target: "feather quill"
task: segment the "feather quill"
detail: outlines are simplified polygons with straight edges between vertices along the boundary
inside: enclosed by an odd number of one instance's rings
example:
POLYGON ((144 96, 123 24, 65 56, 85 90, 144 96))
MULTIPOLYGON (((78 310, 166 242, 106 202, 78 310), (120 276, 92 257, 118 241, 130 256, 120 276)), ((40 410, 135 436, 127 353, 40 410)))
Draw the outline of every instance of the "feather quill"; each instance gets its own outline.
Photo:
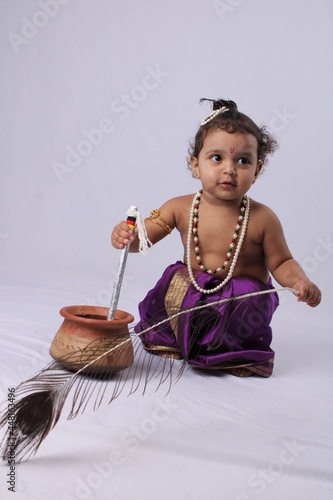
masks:
MULTIPOLYGON (((106 345, 104 353, 97 355, 100 346, 98 340, 92 341, 81 353, 85 360, 88 352, 91 361, 74 373, 67 371, 73 355, 77 363, 77 351, 61 362, 57 361, 51 363, 33 377, 17 386, 16 393, 14 435, 7 430, 1 444, 1 457, 6 461, 10 455, 9 434, 11 440, 15 440, 15 458, 18 463, 36 453, 43 441, 59 420, 68 397, 72 393, 71 407, 67 418, 72 419, 85 411, 90 403, 96 411, 106 398, 108 405, 121 395, 127 387, 129 396, 134 393, 142 386, 143 395, 150 384, 155 380, 157 391, 162 385, 167 383, 167 394, 171 389, 173 382, 177 382, 189 366, 185 360, 176 363, 177 370, 174 370, 175 358, 154 356, 144 349, 139 335, 151 330, 162 331, 165 323, 183 314, 208 309, 215 305, 223 305, 228 302, 243 300, 249 297, 284 290, 296 291, 289 288, 283 288, 251 293, 219 300, 209 303, 199 303, 193 307, 176 311, 157 323, 135 335, 133 326, 126 341, 122 335, 116 343, 114 336, 110 342, 110 348, 106 345), (132 342, 134 351, 134 363, 129 367, 121 371, 114 370, 101 370, 99 366, 101 359, 113 352, 116 357, 121 355, 128 342, 132 342), (106 395, 111 388, 111 396, 106 395)), ((194 316, 192 338, 193 343, 202 330, 216 321, 216 310, 212 313, 194 316)), ((8 420, 8 409, 4 408, 0 414, 0 428, 4 428, 8 420)), ((223 337, 228 325, 227 320, 218 344, 223 343, 223 337)), ((209 349, 213 350, 217 348, 217 344, 210 344, 209 349)))

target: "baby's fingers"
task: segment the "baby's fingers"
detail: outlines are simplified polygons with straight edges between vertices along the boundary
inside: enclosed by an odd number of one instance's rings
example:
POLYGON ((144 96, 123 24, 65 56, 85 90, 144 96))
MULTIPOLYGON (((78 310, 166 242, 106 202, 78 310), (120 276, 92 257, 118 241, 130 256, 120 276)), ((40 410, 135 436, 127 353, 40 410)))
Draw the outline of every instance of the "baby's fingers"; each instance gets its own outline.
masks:
POLYGON ((317 286, 310 282, 311 283, 302 283, 300 286, 296 287, 299 293, 298 292, 297 300, 302 302, 306 302, 308 306, 315 307, 320 303, 321 299, 321 293, 317 286))
POLYGON ((119 249, 123 249, 127 244, 132 242, 134 238, 132 230, 129 227, 126 222, 123 221, 114 228, 111 238, 112 245, 116 248, 119 249))
POLYGON ((314 307, 316 307, 321 301, 321 293, 319 289, 315 286, 312 288, 314 289, 310 288, 306 302, 309 306, 314 307))

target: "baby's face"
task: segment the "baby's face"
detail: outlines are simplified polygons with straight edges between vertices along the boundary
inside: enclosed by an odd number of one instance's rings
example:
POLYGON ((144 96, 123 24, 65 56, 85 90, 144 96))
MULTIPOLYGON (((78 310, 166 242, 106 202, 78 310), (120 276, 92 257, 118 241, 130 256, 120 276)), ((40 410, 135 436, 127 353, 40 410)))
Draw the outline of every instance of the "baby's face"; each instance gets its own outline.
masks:
POLYGON ((262 162, 258 162, 257 153, 258 146, 256 138, 251 134, 235 133, 231 134, 221 130, 215 130, 208 133, 204 141, 203 146, 197 158, 192 157, 191 161, 193 172, 196 178, 200 178, 203 186, 203 190, 215 197, 222 199, 232 199, 241 198, 250 188, 262 168, 262 162))

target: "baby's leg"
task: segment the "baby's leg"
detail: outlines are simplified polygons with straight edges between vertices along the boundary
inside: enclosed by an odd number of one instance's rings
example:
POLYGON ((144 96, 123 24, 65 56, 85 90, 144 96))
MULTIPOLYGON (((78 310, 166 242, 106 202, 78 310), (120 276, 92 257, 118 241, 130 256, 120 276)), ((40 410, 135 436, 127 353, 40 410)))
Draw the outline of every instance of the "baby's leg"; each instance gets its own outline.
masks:
POLYGON ((182 359, 183 359, 183 357, 181 353, 178 349, 171 347, 170 348, 163 346, 159 349, 160 348, 153 348, 145 347, 144 345, 144 349, 148 352, 155 355, 159 356, 163 358, 182 359))
POLYGON ((184 357, 180 354, 182 353, 174 352, 169 352, 165 351, 167 352, 163 352, 159 353, 157 352, 153 353, 156 354, 163 358, 169 358, 178 359, 178 360, 183 358, 184 357))
POLYGON ((235 376, 242 377, 248 377, 254 374, 253 373, 251 370, 244 368, 233 368, 229 369, 223 370, 227 373, 231 374, 235 376))

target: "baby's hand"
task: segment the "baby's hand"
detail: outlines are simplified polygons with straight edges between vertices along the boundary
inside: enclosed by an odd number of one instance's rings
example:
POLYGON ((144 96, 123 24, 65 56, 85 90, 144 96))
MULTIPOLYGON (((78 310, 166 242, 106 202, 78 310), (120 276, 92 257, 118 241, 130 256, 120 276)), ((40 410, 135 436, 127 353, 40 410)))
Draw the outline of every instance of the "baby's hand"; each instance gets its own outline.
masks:
POLYGON ((133 232, 126 222, 127 221, 122 221, 114 228, 111 237, 111 242, 113 247, 117 249, 123 249, 128 243, 132 243, 133 242, 135 237, 136 237, 136 232, 133 233, 133 232))
POLYGON ((299 293, 297 295, 297 300, 300 301, 305 302, 312 307, 316 307, 320 303, 321 299, 321 293, 318 287, 308 279, 301 279, 296 282, 292 288, 296 289, 299 293))

